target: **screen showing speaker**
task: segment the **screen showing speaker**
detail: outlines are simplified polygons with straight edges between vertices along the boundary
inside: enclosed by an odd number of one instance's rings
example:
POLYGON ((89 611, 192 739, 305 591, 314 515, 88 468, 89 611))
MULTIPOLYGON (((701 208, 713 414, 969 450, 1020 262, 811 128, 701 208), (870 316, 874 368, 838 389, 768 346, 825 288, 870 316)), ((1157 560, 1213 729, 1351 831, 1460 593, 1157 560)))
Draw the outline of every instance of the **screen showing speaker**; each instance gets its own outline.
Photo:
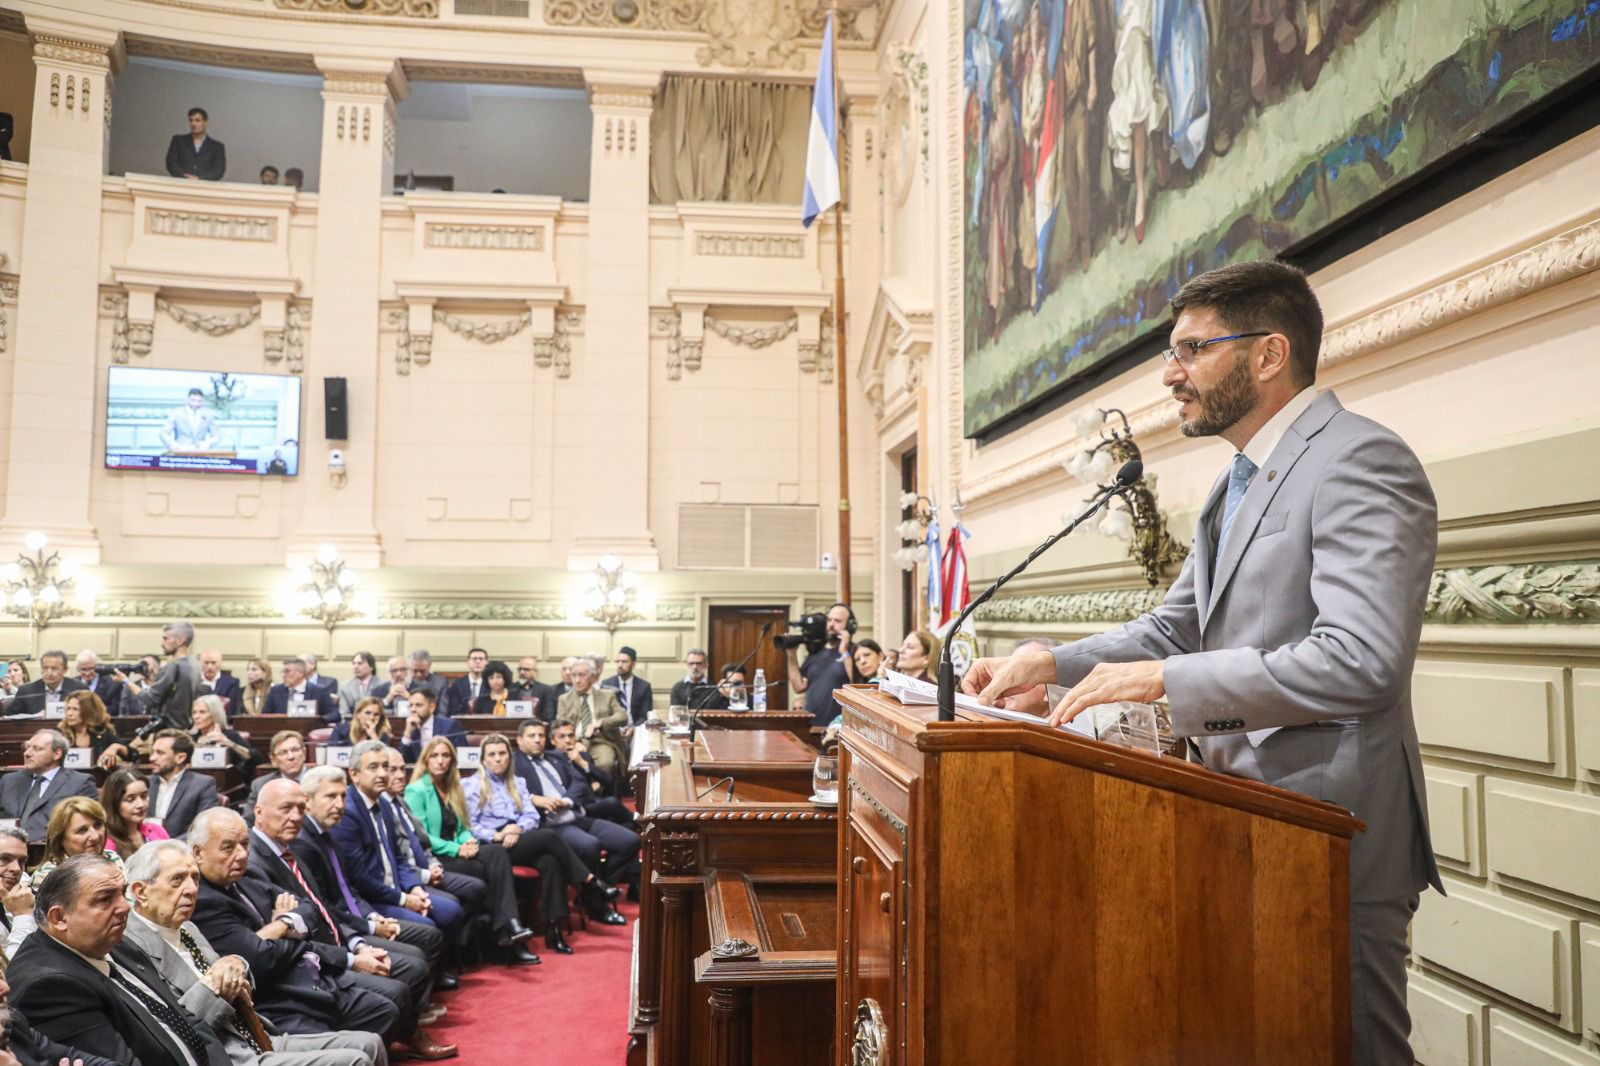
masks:
POLYGON ((293 476, 298 473, 301 407, 301 381, 297 376, 195 371, 116 366, 109 368, 105 432, 107 468, 124 470, 148 470, 293 476))

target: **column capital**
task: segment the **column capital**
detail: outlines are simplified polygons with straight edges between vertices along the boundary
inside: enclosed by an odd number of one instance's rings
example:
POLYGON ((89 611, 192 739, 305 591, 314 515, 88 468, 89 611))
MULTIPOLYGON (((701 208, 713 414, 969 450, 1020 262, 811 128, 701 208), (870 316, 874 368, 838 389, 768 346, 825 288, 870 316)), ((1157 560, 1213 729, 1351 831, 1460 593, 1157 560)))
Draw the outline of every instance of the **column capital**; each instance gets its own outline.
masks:
POLYGON ((119 72, 126 65, 126 55, 121 31, 104 27, 89 26, 57 19, 28 16, 25 22, 32 40, 35 59, 112 73, 119 72))
POLYGON ((652 73, 586 70, 584 74, 592 108, 599 109, 647 112, 651 110, 661 77, 652 73))
POLYGON ((405 99, 409 92, 409 82, 400 63, 391 59, 369 59, 356 57, 316 55, 313 60, 324 77, 323 92, 360 96, 383 96, 398 102, 405 99))

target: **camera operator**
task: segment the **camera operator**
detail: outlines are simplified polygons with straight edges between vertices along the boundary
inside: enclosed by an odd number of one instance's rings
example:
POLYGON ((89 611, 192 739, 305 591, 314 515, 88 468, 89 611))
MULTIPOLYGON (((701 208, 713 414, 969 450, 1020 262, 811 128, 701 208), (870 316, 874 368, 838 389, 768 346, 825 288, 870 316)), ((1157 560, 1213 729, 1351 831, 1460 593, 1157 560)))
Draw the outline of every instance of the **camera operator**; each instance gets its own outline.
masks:
POLYGON ((161 667, 154 680, 141 685, 120 672, 113 675, 117 680, 127 683, 134 704, 124 703, 123 713, 148 714, 152 720, 148 728, 179 728, 187 730, 192 727, 192 706, 198 694, 201 678, 199 661, 190 653, 195 634, 193 626, 185 621, 167 623, 162 630, 161 647, 170 658, 161 667))
POLYGON ((789 646, 786 650, 788 665, 788 681, 791 691, 805 694, 804 708, 813 715, 814 724, 826 726, 836 715, 832 693, 850 682, 849 665, 854 648, 851 639, 856 629, 856 620, 852 610, 847 604, 837 603, 826 614, 825 643, 819 647, 808 647, 808 655, 803 663, 799 661, 797 647, 789 646))

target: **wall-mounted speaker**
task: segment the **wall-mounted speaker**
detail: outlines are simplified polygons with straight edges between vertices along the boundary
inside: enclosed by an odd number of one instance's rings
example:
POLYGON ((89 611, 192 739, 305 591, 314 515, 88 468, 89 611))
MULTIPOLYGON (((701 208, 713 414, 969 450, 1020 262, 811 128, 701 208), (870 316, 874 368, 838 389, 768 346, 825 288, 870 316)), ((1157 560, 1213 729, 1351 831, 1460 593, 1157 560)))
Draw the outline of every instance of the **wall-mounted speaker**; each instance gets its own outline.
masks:
POLYGON ((324 388, 325 437, 329 440, 343 441, 348 439, 348 419, 347 382, 345 377, 324 377, 324 388))

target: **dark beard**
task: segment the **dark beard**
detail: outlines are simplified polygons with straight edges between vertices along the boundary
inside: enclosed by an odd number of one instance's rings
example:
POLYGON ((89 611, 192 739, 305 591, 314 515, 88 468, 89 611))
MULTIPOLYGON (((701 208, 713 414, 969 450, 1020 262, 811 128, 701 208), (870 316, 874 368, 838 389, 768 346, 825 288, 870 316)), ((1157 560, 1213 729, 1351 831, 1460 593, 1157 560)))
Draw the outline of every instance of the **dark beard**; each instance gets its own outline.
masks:
POLYGON ((1197 400, 1200 410, 1193 420, 1179 424, 1183 436, 1194 438, 1221 434, 1250 412, 1256 404, 1258 395, 1253 379, 1248 351, 1239 354, 1225 377, 1203 395, 1189 387, 1175 388, 1172 394, 1197 400))

